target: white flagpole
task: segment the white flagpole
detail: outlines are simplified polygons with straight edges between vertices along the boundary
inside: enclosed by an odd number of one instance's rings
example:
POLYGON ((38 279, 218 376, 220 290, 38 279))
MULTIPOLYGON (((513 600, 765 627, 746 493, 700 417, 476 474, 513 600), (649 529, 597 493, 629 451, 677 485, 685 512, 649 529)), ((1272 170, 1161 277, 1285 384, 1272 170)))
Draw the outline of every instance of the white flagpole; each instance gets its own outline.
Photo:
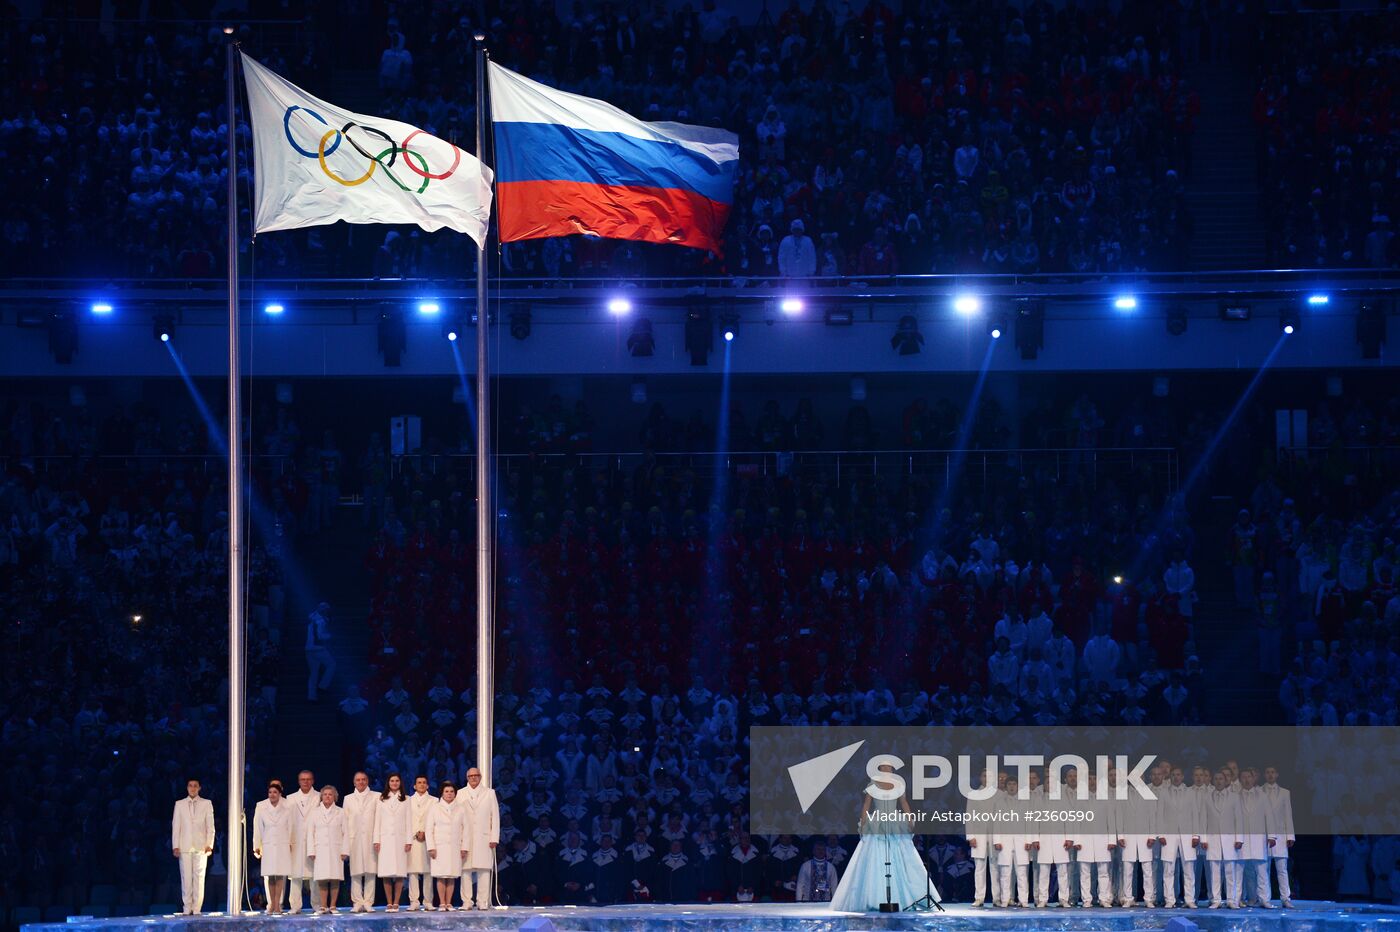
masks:
MULTIPOLYGON (((484 786, 492 786, 494 686, 494 509, 490 479, 490 402, 487 347, 489 316, 487 304, 487 253, 489 227, 478 246, 476 297, 477 318, 476 339, 477 422, 476 426, 477 564, 477 764, 484 786)), ((485 35, 478 33, 476 63, 476 129, 477 159, 486 164, 486 60, 485 35)))
POLYGON ((244 841, 243 812, 245 739, 243 589, 242 560, 243 513, 241 451, 240 359, 238 309, 237 179, 235 88, 236 48, 232 27, 228 26, 226 116, 228 157, 227 208, 228 342, 228 573, 229 595, 228 637, 228 780, 226 866, 227 870, 227 915, 241 915, 244 880, 244 841))

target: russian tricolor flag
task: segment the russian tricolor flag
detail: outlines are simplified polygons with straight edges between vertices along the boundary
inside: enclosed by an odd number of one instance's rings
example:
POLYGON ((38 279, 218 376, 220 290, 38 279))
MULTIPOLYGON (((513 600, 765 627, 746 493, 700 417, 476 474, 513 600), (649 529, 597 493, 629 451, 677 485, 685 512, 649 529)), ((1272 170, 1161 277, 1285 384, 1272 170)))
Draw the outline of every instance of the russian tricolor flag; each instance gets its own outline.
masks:
POLYGON ((496 146, 496 192, 500 240, 509 241, 576 234, 684 245, 720 252, 722 232, 731 206, 738 155, 737 136, 724 130, 674 123, 641 121, 602 101, 554 89, 490 63, 490 94, 496 146))

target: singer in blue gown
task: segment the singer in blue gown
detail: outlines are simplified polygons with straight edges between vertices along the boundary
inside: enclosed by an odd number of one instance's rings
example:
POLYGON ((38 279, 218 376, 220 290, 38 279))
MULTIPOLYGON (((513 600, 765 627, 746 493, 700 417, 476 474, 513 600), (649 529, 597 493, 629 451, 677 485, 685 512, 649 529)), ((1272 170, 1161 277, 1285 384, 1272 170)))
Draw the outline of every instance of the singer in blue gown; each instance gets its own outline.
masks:
MULTIPOLYGON (((831 903, 833 910, 849 912, 877 911, 880 904, 887 901, 887 874, 888 870, 888 900, 903 909, 930 892, 936 902, 941 899, 914 844, 910 822, 884 817, 910 812, 908 801, 903 795, 897 800, 878 800, 866 793, 860 820, 861 838, 839 882, 831 903)), ((885 764, 881 770, 892 770, 885 764)))

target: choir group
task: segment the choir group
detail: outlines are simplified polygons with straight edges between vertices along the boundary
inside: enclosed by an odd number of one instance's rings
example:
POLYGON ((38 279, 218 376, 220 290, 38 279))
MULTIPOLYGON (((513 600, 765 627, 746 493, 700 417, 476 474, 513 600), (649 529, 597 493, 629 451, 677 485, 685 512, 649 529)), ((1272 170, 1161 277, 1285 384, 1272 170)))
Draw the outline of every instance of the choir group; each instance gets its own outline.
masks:
POLYGON ((1295 840, 1291 794, 1278 784, 1277 768, 1259 770, 1230 761, 1213 773, 1204 766, 1193 767, 1189 784, 1183 768, 1161 760, 1151 770, 1152 801, 1134 796, 1118 800, 1118 770, 1108 770, 1108 790, 1102 795, 1094 772, 1087 775, 1087 799, 1080 799, 1078 770, 1066 769, 1060 792, 1052 794, 1036 769, 1028 770, 1029 792, 1023 793, 1013 775, 998 773, 998 791, 987 800, 968 802, 967 839, 974 866, 973 905, 1048 906, 1053 874, 1060 906, 1184 907, 1196 908, 1204 877, 1211 908, 1272 907, 1270 872, 1276 873, 1282 906, 1292 907, 1287 858, 1295 840), (1034 822, 1023 816, 1029 813, 1059 813, 1060 818, 1034 822), (986 818, 994 812, 1001 821, 986 818))

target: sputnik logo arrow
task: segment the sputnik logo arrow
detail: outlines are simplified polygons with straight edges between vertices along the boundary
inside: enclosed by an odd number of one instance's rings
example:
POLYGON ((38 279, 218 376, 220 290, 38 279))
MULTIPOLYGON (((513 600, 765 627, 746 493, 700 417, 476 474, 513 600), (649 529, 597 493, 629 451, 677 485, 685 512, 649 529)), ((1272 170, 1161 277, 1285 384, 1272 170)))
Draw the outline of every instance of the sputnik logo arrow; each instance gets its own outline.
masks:
POLYGON ((803 813, 805 814, 840 771, 863 745, 866 741, 862 740, 791 766, 788 770, 803 813))

